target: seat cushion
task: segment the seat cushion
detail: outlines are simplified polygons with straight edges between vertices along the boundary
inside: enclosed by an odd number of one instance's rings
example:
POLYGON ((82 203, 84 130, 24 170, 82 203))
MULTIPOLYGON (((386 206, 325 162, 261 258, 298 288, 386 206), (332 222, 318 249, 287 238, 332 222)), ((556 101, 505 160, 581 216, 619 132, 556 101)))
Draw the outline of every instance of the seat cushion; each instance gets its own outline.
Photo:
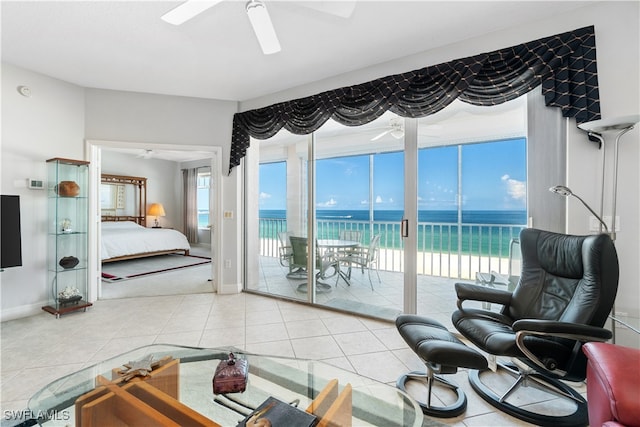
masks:
POLYGON ((623 425, 636 427, 640 426, 640 394, 639 390, 640 378, 640 350, 612 344, 591 342, 584 345, 583 350, 588 359, 587 372, 587 395, 590 425, 602 425, 607 422, 617 422, 623 425))
POLYGON ((522 354, 516 345, 515 334, 511 327, 512 322, 509 318, 499 313, 482 310, 467 309, 455 311, 452 315, 452 322, 455 328, 463 334, 468 339, 480 348, 492 354, 510 356, 521 356, 522 354))
POLYGON ((418 356, 424 360, 435 364, 457 368, 462 367, 474 369, 487 369, 487 361, 481 354, 467 346, 451 333, 445 327, 435 320, 416 315, 402 315, 396 318, 396 326, 401 336, 418 356))

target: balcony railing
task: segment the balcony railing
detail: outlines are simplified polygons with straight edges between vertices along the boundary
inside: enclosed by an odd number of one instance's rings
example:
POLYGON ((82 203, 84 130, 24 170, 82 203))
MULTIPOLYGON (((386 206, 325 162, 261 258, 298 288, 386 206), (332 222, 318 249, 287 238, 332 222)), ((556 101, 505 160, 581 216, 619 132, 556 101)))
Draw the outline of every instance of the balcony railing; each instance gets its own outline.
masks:
MULTIPOLYGON (((504 274, 508 273, 509 248, 511 240, 518 237, 520 231, 526 225, 505 224, 442 223, 418 222, 417 273, 421 274, 451 278, 474 279, 477 271, 496 271, 504 274)), ((403 272, 403 241, 400 235, 400 226, 398 222, 317 219, 317 239, 338 239, 341 230, 356 230, 362 232, 362 244, 366 245, 372 235, 380 234, 380 249, 379 270, 403 272)), ((277 233, 287 231, 286 219, 261 218, 259 222, 260 238, 260 256, 278 257, 280 244, 277 233)))

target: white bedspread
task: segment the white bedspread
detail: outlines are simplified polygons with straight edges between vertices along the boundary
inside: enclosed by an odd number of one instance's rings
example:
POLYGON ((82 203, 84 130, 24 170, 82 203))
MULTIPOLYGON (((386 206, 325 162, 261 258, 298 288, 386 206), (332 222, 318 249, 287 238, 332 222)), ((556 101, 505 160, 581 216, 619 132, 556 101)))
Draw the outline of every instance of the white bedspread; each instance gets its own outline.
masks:
POLYGON ((171 229, 165 229, 161 228, 155 229, 142 227, 134 222, 126 221, 120 222, 102 222, 101 247, 101 259, 103 260, 118 257, 158 251, 171 250, 177 249, 182 250, 190 250, 190 246, 185 236, 178 231, 171 229))

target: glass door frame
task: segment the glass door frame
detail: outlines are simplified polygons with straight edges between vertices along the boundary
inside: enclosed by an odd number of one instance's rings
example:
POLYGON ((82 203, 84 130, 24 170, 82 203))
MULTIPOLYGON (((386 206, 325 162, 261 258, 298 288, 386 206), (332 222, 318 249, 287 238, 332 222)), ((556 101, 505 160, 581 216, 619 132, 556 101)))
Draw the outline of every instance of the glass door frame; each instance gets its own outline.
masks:
POLYGON ((404 276, 403 301, 403 312, 409 314, 417 314, 417 240, 418 218, 418 138, 417 130, 418 124, 417 119, 404 118, 404 133, 404 213, 403 217, 406 222, 406 236, 403 236, 404 276))

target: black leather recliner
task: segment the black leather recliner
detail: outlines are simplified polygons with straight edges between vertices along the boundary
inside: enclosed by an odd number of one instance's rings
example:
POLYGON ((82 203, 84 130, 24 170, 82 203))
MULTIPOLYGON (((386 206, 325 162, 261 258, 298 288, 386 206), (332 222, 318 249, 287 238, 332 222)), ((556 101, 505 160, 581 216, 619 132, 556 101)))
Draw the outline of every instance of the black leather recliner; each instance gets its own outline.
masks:
POLYGON ((619 272, 617 253, 610 237, 605 234, 585 236, 564 235, 535 229, 523 229, 520 235, 522 255, 522 270, 520 280, 513 292, 470 284, 456 283, 459 309, 452 314, 452 321, 457 330, 480 349, 493 355, 511 357, 514 363, 498 363, 498 373, 506 373, 516 378, 515 383, 504 390, 494 391, 496 387, 487 385, 491 371, 469 371, 469 380, 474 390, 490 404, 522 420, 539 425, 588 425, 587 403, 580 394, 559 379, 571 381, 583 381, 586 375, 586 358, 581 350, 582 342, 605 341, 611 338, 611 331, 602 328, 613 306, 617 292, 619 272), (535 386, 568 399, 575 411, 558 417, 522 408, 508 400, 520 386, 535 386), (501 312, 464 307, 464 302, 469 300, 487 302, 503 305, 501 312))

